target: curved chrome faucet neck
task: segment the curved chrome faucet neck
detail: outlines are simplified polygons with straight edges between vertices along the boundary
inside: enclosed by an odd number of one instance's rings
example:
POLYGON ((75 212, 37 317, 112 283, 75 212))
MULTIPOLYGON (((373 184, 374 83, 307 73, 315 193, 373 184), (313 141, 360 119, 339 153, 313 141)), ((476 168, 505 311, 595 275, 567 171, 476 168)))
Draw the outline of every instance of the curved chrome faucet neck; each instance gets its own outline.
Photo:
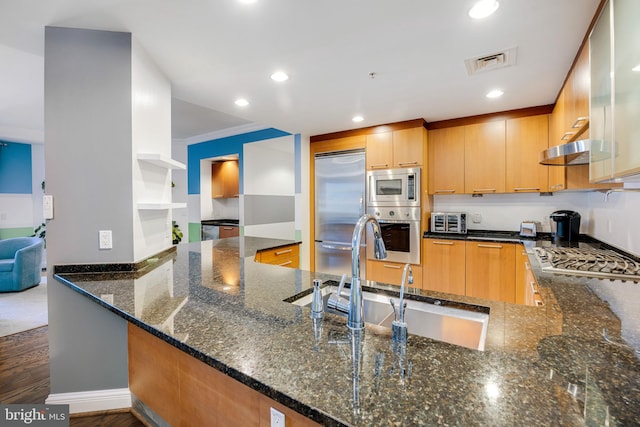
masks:
POLYGON ((374 256, 377 260, 386 258, 386 251, 382 237, 381 227, 375 217, 366 214, 361 216, 355 226, 352 238, 352 277, 350 291, 348 325, 350 329, 357 330, 364 329, 364 312, 361 281, 360 274, 360 253, 362 236, 366 227, 367 223, 371 223, 374 240, 374 256))

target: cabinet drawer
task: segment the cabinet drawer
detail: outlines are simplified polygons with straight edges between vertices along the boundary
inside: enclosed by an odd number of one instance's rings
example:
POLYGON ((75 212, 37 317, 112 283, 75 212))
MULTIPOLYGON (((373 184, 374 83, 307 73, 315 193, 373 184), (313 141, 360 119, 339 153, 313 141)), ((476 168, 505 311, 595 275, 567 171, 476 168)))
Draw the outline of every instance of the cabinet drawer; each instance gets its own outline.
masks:
POLYGON ((299 245, 292 245, 259 251, 256 255, 255 260, 259 262, 295 268, 299 268, 299 245))
MULTIPOLYGON (((402 281, 402 275, 405 264, 401 263, 380 261, 367 260, 367 271, 366 275, 368 280, 400 286, 402 281)), ((411 265, 413 276, 413 284, 409 285, 407 282, 407 286, 417 288, 422 288, 422 268, 420 265, 411 265)))

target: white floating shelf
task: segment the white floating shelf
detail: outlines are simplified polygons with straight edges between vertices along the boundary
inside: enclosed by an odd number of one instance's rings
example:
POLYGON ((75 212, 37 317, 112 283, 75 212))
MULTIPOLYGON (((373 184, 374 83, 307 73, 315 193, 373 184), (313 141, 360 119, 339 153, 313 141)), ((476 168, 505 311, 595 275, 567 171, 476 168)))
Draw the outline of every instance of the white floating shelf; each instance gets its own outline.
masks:
POLYGON ((150 163, 164 168, 171 169, 179 169, 183 170, 186 169, 186 165, 182 163, 167 157, 154 153, 140 153, 136 156, 138 160, 150 163))
POLYGON ((181 208, 186 208, 188 204, 184 203, 138 203, 137 206, 138 210, 161 210, 181 208))

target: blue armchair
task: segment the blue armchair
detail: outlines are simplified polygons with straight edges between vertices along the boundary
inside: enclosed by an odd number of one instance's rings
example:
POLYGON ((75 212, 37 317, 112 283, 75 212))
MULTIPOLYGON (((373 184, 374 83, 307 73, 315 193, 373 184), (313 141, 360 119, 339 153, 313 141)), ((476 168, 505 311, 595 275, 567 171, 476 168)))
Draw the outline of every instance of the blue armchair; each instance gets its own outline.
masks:
POLYGON ((44 245, 42 239, 35 237, 19 237, 0 240, 0 292, 5 292, 20 291, 38 285, 41 279, 41 273, 44 245))

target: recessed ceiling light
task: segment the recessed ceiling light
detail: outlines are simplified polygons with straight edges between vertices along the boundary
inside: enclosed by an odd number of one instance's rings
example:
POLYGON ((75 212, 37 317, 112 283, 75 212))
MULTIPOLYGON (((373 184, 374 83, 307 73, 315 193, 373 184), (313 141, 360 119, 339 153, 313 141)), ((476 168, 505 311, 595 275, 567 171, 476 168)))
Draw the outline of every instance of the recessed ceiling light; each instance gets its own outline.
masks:
POLYGON ((632 71, 636 72, 640 72, 640 64, 632 68, 632 71))
POLYGON ((352 119, 353 122, 361 122, 365 119, 363 117, 358 115, 359 116, 354 116, 352 119))
POLYGON ((486 96, 488 98, 497 98, 503 95, 505 93, 501 90, 497 89, 495 90, 493 90, 487 93, 486 96))
POLYGON ((239 2, 247 4, 255 3, 258 0, 238 0, 239 2))
POLYGON ((497 10, 499 6, 499 2, 496 0, 479 0, 469 11, 469 16, 474 19, 480 19, 488 17, 492 14, 497 10))
POLYGON ((271 75, 271 79, 278 82, 282 82, 288 80, 289 76, 286 73, 281 71, 277 71, 271 75))
POLYGON ((239 98, 234 102, 237 106, 244 107, 249 105, 249 103, 246 99, 242 98, 239 98))

